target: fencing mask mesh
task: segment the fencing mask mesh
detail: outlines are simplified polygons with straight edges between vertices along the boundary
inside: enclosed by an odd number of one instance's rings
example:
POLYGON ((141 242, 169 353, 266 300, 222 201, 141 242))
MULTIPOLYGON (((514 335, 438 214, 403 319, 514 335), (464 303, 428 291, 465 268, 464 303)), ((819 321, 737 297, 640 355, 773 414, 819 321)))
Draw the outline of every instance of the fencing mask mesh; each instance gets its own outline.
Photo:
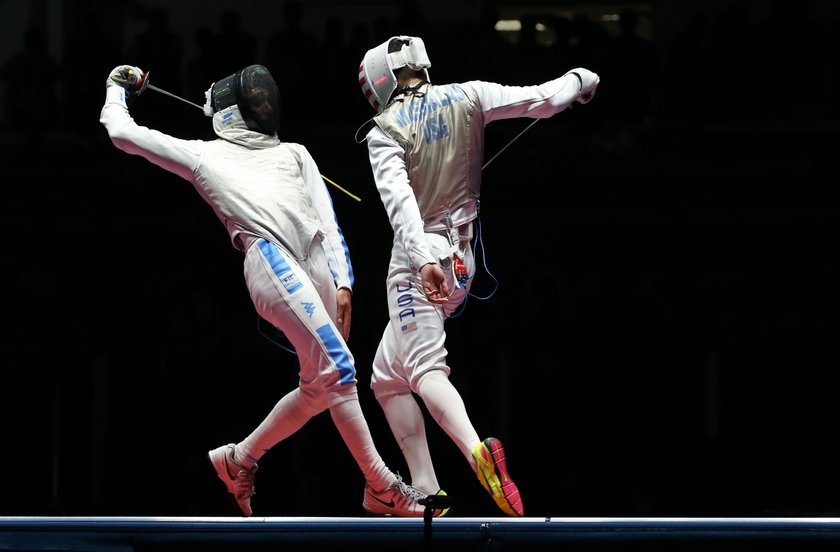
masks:
POLYGON ((210 115, 235 104, 239 109, 243 119, 249 129, 268 135, 274 135, 279 127, 281 112, 280 94, 277 86, 269 71, 263 65, 251 65, 213 84, 209 93, 210 115))

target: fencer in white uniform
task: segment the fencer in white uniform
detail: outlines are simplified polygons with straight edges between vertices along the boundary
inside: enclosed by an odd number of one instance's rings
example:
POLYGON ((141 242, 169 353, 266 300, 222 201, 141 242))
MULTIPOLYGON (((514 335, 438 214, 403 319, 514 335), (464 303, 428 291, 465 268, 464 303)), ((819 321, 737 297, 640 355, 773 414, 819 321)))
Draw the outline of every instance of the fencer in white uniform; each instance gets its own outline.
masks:
POLYGON ((514 118, 548 118, 576 103, 589 103, 600 81, 599 76, 586 68, 576 68, 555 79, 534 86, 510 86, 480 81, 435 85, 430 82, 428 68, 432 65, 420 37, 396 36, 367 51, 360 66, 359 80, 363 93, 377 113, 365 137, 374 179, 394 233, 387 283, 389 321, 383 333, 373 363, 371 386, 409 466, 412 485, 429 495, 439 491, 440 487, 429 451, 423 417, 414 395, 420 396, 432 417, 460 449, 481 483, 502 511, 511 516, 524 516, 522 498, 507 469, 504 449, 497 438, 480 439, 469 417, 462 398, 449 379, 444 323, 460 306, 469 292, 474 272, 473 225, 478 216, 484 148, 484 127, 493 121, 514 118))
MULTIPOLYGON (((312 156, 303 145, 284 142, 278 138, 280 97, 272 75, 261 65, 252 65, 212 84, 206 95, 205 114, 212 117, 216 140, 184 140, 137 124, 129 113, 127 95, 134 101, 147 86, 147 74, 137 67, 123 65, 114 69, 106 80, 106 97, 100 118, 116 148, 141 157, 191 183, 225 227, 235 248, 244 254, 244 280, 258 314, 284 333, 294 347, 299 363, 299 386, 282 397, 265 419, 245 439, 210 450, 207 457, 246 517, 252 515, 251 500, 258 460, 275 445, 297 431, 312 417, 327 409, 366 480, 362 507, 370 513, 422 517, 426 508, 418 502, 425 496, 406 484, 387 467, 377 451, 358 400, 354 358, 346 343, 350 329, 352 272, 348 249, 337 223, 329 193, 312 156)), ((226 392, 220 404, 236 413, 238 400, 247 400, 247 394, 231 396, 226 392)))

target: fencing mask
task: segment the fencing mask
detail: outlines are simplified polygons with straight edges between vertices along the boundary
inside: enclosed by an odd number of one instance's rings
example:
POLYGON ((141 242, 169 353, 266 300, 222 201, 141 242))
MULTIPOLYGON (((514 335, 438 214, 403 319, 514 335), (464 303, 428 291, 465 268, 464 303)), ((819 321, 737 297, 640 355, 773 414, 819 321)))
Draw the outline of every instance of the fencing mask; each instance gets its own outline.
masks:
POLYGON ((369 102, 377 112, 381 112, 386 106, 397 86, 397 81, 394 71, 403 67, 408 67, 413 70, 425 72, 425 80, 429 81, 428 69, 431 65, 422 39, 418 37, 413 37, 401 35, 390 38, 378 46, 367 51, 359 68, 359 82, 363 92, 369 102))
POLYGON ((236 107, 248 129, 268 135, 274 135, 279 127, 281 112, 280 96, 278 88, 269 71, 263 65, 252 65, 214 83, 205 93, 206 102, 203 107, 205 115, 210 116, 227 108, 236 107))

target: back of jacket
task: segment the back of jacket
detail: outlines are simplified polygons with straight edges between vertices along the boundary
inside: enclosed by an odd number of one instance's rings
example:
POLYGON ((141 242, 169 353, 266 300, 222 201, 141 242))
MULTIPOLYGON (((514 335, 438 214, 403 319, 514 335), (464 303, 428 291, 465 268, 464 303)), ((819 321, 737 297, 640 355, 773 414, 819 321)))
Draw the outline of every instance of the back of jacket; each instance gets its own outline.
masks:
POLYGON ((427 231, 442 229, 445 215, 451 215, 451 223, 457 226, 475 218, 480 190, 484 143, 484 117, 475 93, 467 84, 434 85, 424 83, 414 90, 399 93, 384 111, 374 119, 377 125, 400 145, 405 153, 406 170, 427 231))

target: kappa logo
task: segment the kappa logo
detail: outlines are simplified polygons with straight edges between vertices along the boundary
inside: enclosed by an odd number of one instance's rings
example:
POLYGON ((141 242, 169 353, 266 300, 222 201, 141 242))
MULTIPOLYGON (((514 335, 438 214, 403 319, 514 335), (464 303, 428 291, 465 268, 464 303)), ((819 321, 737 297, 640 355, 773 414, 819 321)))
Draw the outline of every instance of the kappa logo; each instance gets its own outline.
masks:
POLYGON ((315 310, 315 307, 313 303, 309 302, 302 302, 301 304, 303 305, 305 310, 310 317, 312 316, 315 310))

